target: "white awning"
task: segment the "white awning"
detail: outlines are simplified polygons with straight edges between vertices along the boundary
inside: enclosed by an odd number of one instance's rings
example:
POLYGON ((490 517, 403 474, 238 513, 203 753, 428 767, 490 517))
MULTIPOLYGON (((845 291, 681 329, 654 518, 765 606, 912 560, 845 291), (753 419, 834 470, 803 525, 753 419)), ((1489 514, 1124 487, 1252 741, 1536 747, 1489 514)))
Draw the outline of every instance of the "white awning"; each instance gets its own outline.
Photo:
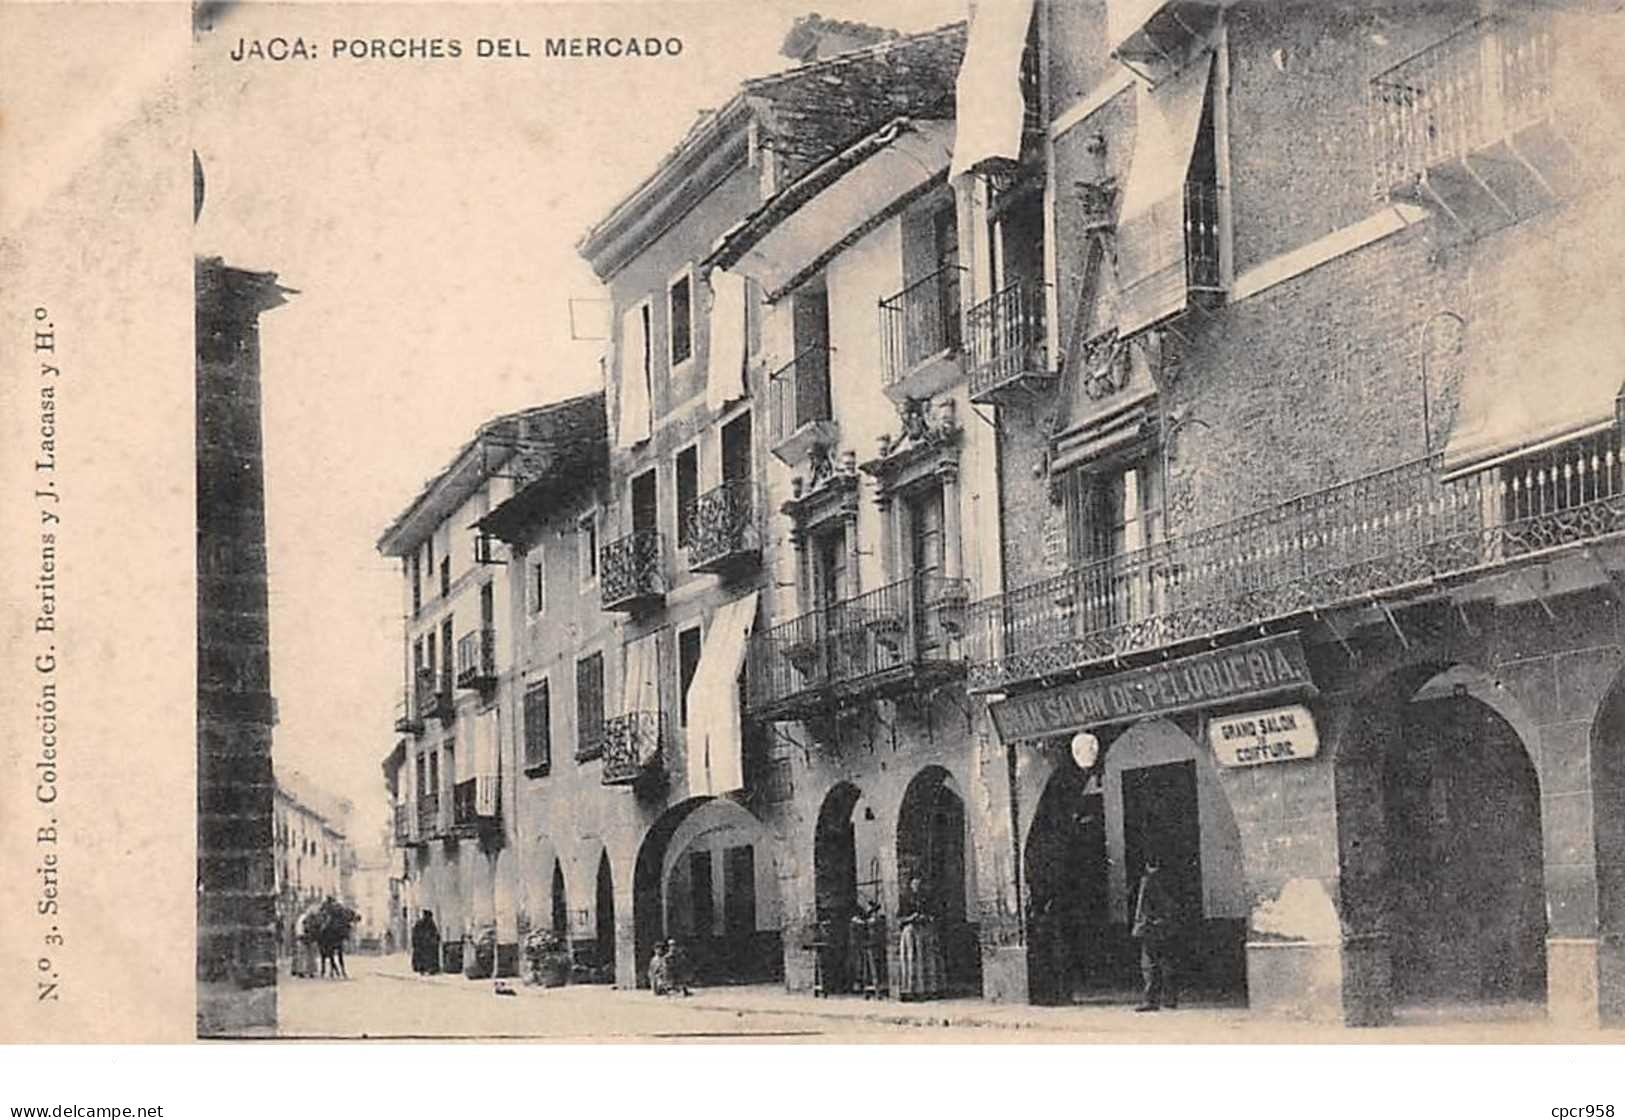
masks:
POLYGON ((642 306, 636 306, 622 314, 618 345, 618 364, 621 381, 620 387, 617 446, 624 449, 633 447, 647 440, 651 433, 651 405, 648 381, 651 343, 644 325, 642 306))
MULTIPOLYGON (((656 719, 661 711, 659 687, 660 677, 658 632, 627 644, 625 648, 625 669, 621 712, 626 715, 648 713, 656 719)), ((651 762, 658 747, 658 735, 640 736, 638 764, 645 765, 651 762)))
POLYGON ((953 149, 954 123, 950 121, 894 122, 895 136, 788 215, 739 256, 732 269, 757 281, 771 298, 834 249, 845 238, 866 225, 900 199, 946 171, 953 149))
POLYGON ((1138 85, 1133 157, 1119 215, 1117 238, 1120 337, 1126 337, 1184 309, 1187 297, 1186 256, 1184 234, 1185 180, 1190 167, 1214 58, 1210 53, 1152 89, 1138 85))
POLYGON ((759 592, 753 591, 720 607, 714 615, 688 695, 687 767, 690 796, 723 794, 743 787, 742 724, 737 683, 744 661, 747 641, 755 619, 759 592))
POLYGON ((746 317, 745 277, 724 269, 712 269, 709 279, 713 300, 710 317, 710 350, 707 373, 707 403, 712 409, 719 410, 745 395, 746 317))
POLYGON ((481 816, 494 816, 498 809, 498 798, 500 735, 497 713, 495 709, 478 715, 472 721, 472 755, 473 777, 475 781, 475 812, 481 816))
POLYGON ((1164 4, 1167 0, 1107 0, 1106 6, 1108 46, 1114 51, 1141 29, 1164 4))
POLYGON ((1019 77, 1035 0, 980 0, 970 23, 966 48, 957 81, 957 128, 950 179, 972 170, 989 161, 1000 160, 1012 163, 1020 160, 1026 105, 1019 77))
MULTIPOLYGON (((1445 447, 1443 469, 1452 475, 1486 467, 1497 461, 1585 434, 1615 419, 1616 399, 1625 385, 1625 291, 1594 262, 1602 254, 1572 253, 1549 242, 1520 257, 1517 281, 1496 301, 1493 313, 1476 316, 1468 328, 1465 350, 1467 363, 1455 419, 1445 447)), ((1435 375, 1432 392, 1441 389, 1435 375)))

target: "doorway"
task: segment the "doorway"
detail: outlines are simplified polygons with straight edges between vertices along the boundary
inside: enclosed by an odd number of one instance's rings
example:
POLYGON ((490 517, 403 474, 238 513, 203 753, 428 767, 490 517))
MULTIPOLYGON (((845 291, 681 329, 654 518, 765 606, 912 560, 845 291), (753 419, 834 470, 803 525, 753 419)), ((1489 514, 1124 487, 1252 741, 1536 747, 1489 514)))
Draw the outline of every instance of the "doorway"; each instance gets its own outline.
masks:
POLYGON ((932 765, 914 776, 905 792, 899 816, 897 844, 899 914, 922 913, 934 921, 941 947, 942 995, 980 995, 982 984, 979 930, 970 919, 967 858, 970 848, 967 809, 947 770, 932 765))
POLYGON ((1069 763, 1052 775, 1039 801, 1025 847, 1023 867, 1028 907, 1027 937, 1029 1002, 1044 1005, 1065 1005, 1096 992, 1116 989, 1123 969, 1119 954, 1113 954, 1110 934, 1108 856, 1102 783, 1069 763))
POLYGON ((861 947, 852 945, 852 922, 858 911, 858 863, 855 826, 851 816, 860 795, 858 787, 842 781, 825 797, 817 822, 814 845, 814 873, 816 940, 822 948, 821 971, 825 990, 830 993, 851 992, 859 969, 854 967, 854 952, 861 947))
POLYGON ((596 879, 595 918, 595 964, 600 982, 613 984, 615 980, 615 904, 612 871, 607 852, 601 853, 596 879))

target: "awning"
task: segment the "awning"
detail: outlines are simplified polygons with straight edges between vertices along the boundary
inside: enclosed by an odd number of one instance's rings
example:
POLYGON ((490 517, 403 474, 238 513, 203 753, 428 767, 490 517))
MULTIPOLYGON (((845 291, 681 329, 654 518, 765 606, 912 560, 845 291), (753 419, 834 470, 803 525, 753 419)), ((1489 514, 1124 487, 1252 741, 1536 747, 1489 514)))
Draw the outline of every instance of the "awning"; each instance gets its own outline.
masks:
POLYGON ((1221 11, 1232 0, 1107 0, 1107 32, 1108 44, 1114 56, 1123 61, 1177 66, 1193 45, 1211 35, 1221 11))
POLYGON ((1111 49, 1115 50, 1144 27, 1167 0, 1107 0, 1106 7, 1108 44, 1111 49))
MULTIPOLYGON (((659 686, 660 679, 659 632, 627 644, 625 648, 625 673, 623 681, 622 714, 629 715, 647 713, 658 718, 661 708, 659 686)), ((647 765, 652 762, 659 745, 659 737, 655 735, 643 735, 638 738, 639 752, 638 765, 647 765)))
POLYGON ((725 241, 719 250, 733 259, 732 269, 757 281, 772 300, 827 258, 843 243, 867 229, 894 204, 946 172, 953 150, 954 122, 898 120, 853 147, 862 158, 856 163, 844 152, 782 192, 799 204, 793 208, 770 201, 760 217, 771 222, 770 229, 760 230, 755 216, 730 238, 750 238, 750 246, 735 256, 725 241))
POLYGON ((1021 82, 1021 67, 1035 0, 980 0, 971 21, 965 53, 958 76, 956 101, 957 129, 950 175, 951 179, 991 161, 1019 162, 1026 108, 1021 82))
POLYGON ((1616 399, 1625 385, 1625 297, 1616 280, 1603 274, 1590 253, 1574 253, 1550 241, 1520 258, 1517 280, 1496 303, 1492 314, 1477 315, 1468 329, 1465 351, 1467 361, 1455 421, 1445 447, 1443 468, 1447 473, 1462 473, 1588 433, 1615 420, 1616 399))
POLYGON ((718 267, 710 272, 709 281, 713 296, 710 320, 710 351, 707 374, 707 404, 716 411, 745 396, 746 320, 746 282, 744 277, 718 267))
POLYGON ((687 742, 689 796, 723 794, 743 787, 742 724, 737 683, 744 661, 746 645, 755 617, 760 592, 753 591, 717 609, 687 696, 689 719, 687 742))
POLYGON ((481 816, 494 816, 498 810, 498 784, 499 780, 500 732, 496 710, 474 716, 472 731, 473 738, 472 751, 473 776, 475 781, 475 813, 481 816))
POLYGON ((1214 58, 1210 53, 1152 89, 1138 85, 1133 157, 1119 215, 1117 238, 1119 301, 1118 335, 1124 338, 1185 309, 1187 292, 1184 209, 1185 187, 1214 58))
POLYGON ((617 435, 617 446, 624 449, 633 447, 647 440, 651 433, 651 407, 648 378, 651 357, 649 350, 651 343, 643 322, 644 310, 640 305, 623 313, 619 338, 619 369, 621 378, 617 435))

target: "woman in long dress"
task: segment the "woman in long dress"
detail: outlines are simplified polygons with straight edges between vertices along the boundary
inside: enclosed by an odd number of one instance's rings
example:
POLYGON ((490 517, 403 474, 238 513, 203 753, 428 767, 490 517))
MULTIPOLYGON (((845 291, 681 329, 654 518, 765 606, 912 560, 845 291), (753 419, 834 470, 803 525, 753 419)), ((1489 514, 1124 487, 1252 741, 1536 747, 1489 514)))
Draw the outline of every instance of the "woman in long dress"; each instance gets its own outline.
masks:
POLYGON ((908 911, 900 920, 900 970, 899 997, 907 1001, 939 998, 943 990, 943 966, 940 933, 933 909, 919 879, 915 878, 910 881, 910 897, 908 911))

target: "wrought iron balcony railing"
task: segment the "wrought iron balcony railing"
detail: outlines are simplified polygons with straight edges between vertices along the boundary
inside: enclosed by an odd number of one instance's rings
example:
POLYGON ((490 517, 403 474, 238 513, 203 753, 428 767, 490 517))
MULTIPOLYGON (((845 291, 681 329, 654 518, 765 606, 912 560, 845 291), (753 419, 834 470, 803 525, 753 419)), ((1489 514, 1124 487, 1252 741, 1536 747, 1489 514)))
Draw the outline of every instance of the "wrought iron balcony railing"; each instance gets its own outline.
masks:
POLYGON ((420 733, 423 729, 423 722, 414 708, 412 695, 403 694, 396 703, 394 715, 394 731, 401 734, 413 734, 420 733))
POLYGON ((1536 17, 1514 19, 1491 16, 1474 21, 1372 78, 1369 99, 1371 130, 1376 160, 1376 187, 1380 196, 1409 193, 1434 170, 1483 150, 1550 116, 1555 106, 1556 42, 1549 21, 1536 17))
POLYGON ((985 300, 966 313, 966 352, 971 399, 980 402, 994 402, 1005 390, 1036 387, 1051 380, 1046 354, 1045 309, 1045 288, 1041 283, 1017 282, 985 300))
POLYGON ((428 840, 444 835, 440 811, 440 799, 438 793, 428 793, 419 795, 416 806, 417 826, 417 839, 428 840))
POLYGON ((960 292, 963 267, 949 265, 915 281, 898 293, 880 301, 879 312, 884 358, 884 382, 888 387, 896 385, 927 363, 940 356, 957 352, 960 347, 960 292))
POLYGON ((662 712, 654 711, 636 711, 614 716, 606 721, 602 741, 602 783, 606 785, 632 784, 646 778, 657 767, 664 741, 662 712))
POLYGON ((459 688, 486 690, 495 687, 498 679, 495 651, 495 628, 486 627, 466 633, 458 641, 456 652, 457 673, 456 682, 459 688))
POLYGON ((688 511, 689 533, 688 553, 690 569, 697 572, 718 572, 759 560, 761 548, 761 506, 758 487, 750 478, 728 480, 697 498, 688 511))
POLYGON ((455 718, 455 710, 452 702, 451 683, 447 676, 442 675, 431 669, 418 669, 414 687, 415 717, 420 721, 434 717, 444 722, 449 722, 455 718))
POLYGON ((965 628, 971 687, 983 691, 1083 668, 1119 657, 1222 634, 1307 612, 1458 579, 1551 549, 1625 531, 1625 477, 1617 434, 1611 430, 1511 464, 1445 481, 1436 455, 1316 492, 1127 554, 1108 557, 971 606, 965 628))
POLYGON ((750 708, 761 718, 790 718, 835 703, 847 702, 918 685, 925 678, 956 676, 963 668, 959 645, 967 604, 967 584, 963 579, 927 576, 908 578, 787 621, 753 637, 749 655, 750 708))
POLYGON ((792 456, 782 451, 799 434, 832 423, 832 406, 830 390, 830 349, 826 344, 803 348, 791 361, 769 375, 769 437, 771 446, 785 461, 792 461, 792 456))
POLYGON ((667 589, 664 564, 663 537, 657 529, 636 530, 601 548, 600 569, 601 604, 606 611, 633 611, 663 599, 667 589))
POLYGON ((452 822, 454 834, 462 836, 473 835, 481 830, 497 827, 500 821, 500 808, 492 814, 481 814, 478 810, 477 779, 468 779, 453 785, 452 822))

